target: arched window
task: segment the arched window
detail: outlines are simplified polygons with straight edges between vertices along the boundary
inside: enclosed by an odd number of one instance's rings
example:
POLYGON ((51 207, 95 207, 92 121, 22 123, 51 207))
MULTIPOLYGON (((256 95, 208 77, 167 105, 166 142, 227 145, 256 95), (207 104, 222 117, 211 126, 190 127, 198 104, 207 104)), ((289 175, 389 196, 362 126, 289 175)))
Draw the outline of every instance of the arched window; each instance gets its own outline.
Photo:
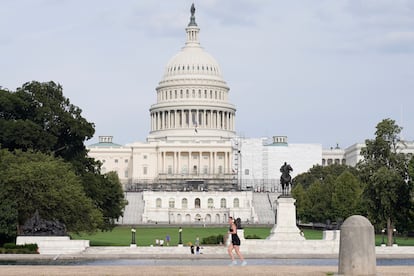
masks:
POLYGON ((208 208, 214 208, 214 202, 212 198, 208 198, 208 208))
POLYGON ((175 208, 175 199, 174 198, 170 198, 169 201, 169 208, 175 208))
POLYGON ((182 201, 182 209, 187 209, 188 207, 188 202, 187 198, 183 198, 182 201))
POLYGON ((162 202, 161 198, 157 198, 156 201, 156 208, 161 208, 162 202))
POLYGON ((239 199, 238 198, 234 198, 233 203, 233 207, 235 208, 239 208, 239 199))
POLYGON ((222 198, 220 202, 220 207, 222 208, 226 208, 226 199, 224 198, 222 198))
POLYGON ((196 198, 195 201, 195 208, 200 208, 201 203, 200 198, 196 198))

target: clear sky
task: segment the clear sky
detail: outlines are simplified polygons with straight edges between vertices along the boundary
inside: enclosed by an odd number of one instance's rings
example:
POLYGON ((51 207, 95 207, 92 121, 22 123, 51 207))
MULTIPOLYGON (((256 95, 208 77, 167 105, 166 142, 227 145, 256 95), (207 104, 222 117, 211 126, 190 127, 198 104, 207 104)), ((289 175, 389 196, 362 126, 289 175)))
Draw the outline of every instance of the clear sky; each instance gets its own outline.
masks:
MULTIPOLYGON (((407 140, 414 140, 414 0, 405 0, 197 0, 195 4, 201 44, 220 64, 223 76, 230 88, 230 101, 237 107, 236 128, 239 135, 252 138, 285 134, 291 143, 316 143, 328 148, 337 144, 343 148, 374 137, 375 127, 382 119, 391 118, 404 128, 401 135, 407 140)), ((72 103, 83 110, 82 115, 89 121, 95 123, 96 136, 85 144, 95 143, 99 135, 113 135, 115 142, 122 144, 145 140, 150 128, 149 107, 156 102, 155 89, 163 75, 165 64, 181 49, 185 41, 185 28, 189 22, 191 1, 187 0, 2 0, 0 11, 0 86, 12 90, 29 81, 55 81, 63 86, 64 94, 72 103)))

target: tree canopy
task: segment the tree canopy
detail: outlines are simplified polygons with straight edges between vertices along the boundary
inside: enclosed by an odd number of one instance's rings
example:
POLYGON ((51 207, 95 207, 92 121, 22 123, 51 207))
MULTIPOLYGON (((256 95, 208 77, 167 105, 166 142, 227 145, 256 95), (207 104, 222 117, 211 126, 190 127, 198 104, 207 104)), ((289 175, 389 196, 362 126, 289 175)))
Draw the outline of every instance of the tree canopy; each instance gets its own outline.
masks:
POLYGON ((366 188, 364 192, 364 198, 366 202, 369 218, 373 221, 376 226, 381 228, 386 227, 388 236, 388 245, 391 245, 393 240, 393 231, 396 227, 401 232, 407 230, 407 226, 412 222, 412 197, 413 185, 409 170, 409 158, 400 151, 405 146, 399 135, 402 129, 400 126, 396 125, 394 120, 389 119, 385 119, 376 125, 375 139, 368 139, 365 141, 366 147, 361 150, 361 154, 365 158, 357 165, 361 172, 361 178, 366 184, 366 188))
POLYGON ((343 220, 351 214, 364 214, 361 206, 362 188, 362 184, 358 177, 358 173, 355 168, 344 165, 338 165, 334 164, 326 167, 319 166, 315 166, 305 173, 296 176, 293 181, 294 185, 292 191, 292 195, 296 198, 297 202, 298 217, 305 222, 317 222, 321 223, 330 222, 339 222, 343 220))
MULTIPOLYGON (((0 147, 13 153, 16 159, 8 157, 14 165, 4 169, 6 173, 1 184, 10 189, 10 183, 14 181, 20 185, 11 190, 8 199, 14 199, 12 204, 8 205, 18 209, 18 224, 22 224, 29 214, 35 212, 34 206, 40 205, 39 213, 47 218, 52 216, 68 224, 73 230, 110 229, 114 226, 114 221, 121 216, 126 203, 123 194, 117 175, 113 173, 106 175, 100 175, 100 163, 88 157, 84 142, 92 137, 94 133, 94 125, 81 116, 82 110, 70 102, 63 94, 62 86, 53 82, 42 83, 35 81, 24 84, 14 92, 0 88, 0 147), (62 188, 68 196, 72 193, 80 199, 76 202, 51 189, 44 189, 36 183, 31 183, 32 179, 40 179, 35 170, 42 171, 45 175, 45 184, 62 188), (56 213, 53 208, 46 207, 38 199, 54 202, 62 201, 60 204, 73 212, 73 218, 68 214, 56 213), (25 199, 37 204, 21 206, 25 201, 20 198, 18 187, 24 191, 25 199), (85 208, 93 208, 89 211, 77 205, 83 203, 85 208), (26 164, 20 160, 22 159, 33 160, 26 164), (75 188, 80 182, 82 190, 75 188), (72 187, 72 190, 64 189, 64 186, 72 187), (48 162, 39 160, 50 158, 48 162), (17 176, 12 176, 11 172, 16 172, 17 176), (23 172, 17 175, 18 168, 23 172), (45 154, 40 157, 39 152, 45 154), (81 194, 87 197, 82 199, 81 194), (72 206, 66 206, 69 202, 72 206)), ((0 212, 4 208, 6 204, 0 204, 0 212)))
MULTIPOLYGON (((22 225, 32 216, 37 209, 42 218, 49 219, 55 219, 66 224, 67 230, 76 231, 86 230, 92 231, 102 224, 103 216, 95 206, 91 198, 87 197, 79 177, 75 173, 71 165, 64 161, 42 153, 24 152, 18 150, 11 152, 4 149, 0 151, 0 157, 2 165, 0 167, 0 188, 8 198, 13 198, 16 210, 16 220, 18 225, 22 225)), ((6 200, 3 197, 1 201, 6 200)))

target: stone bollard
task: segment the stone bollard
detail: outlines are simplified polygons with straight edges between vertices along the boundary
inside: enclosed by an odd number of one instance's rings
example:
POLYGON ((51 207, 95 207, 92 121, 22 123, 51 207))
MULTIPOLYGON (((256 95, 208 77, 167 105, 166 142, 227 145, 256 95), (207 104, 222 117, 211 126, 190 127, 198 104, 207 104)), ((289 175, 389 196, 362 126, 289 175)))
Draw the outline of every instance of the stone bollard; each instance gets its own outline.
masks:
POLYGON ((341 227, 339 254, 338 275, 376 275, 376 264, 375 241, 374 228, 368 219, 359 215, 353 215, 345 220, 341 227))

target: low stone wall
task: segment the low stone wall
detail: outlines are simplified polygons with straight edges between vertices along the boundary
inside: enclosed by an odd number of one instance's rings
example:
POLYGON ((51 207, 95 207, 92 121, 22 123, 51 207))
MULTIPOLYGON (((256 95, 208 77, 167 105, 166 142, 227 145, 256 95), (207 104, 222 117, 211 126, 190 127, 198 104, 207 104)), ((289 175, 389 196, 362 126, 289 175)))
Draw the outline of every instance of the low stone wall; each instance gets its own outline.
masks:
POLYGON ((89 240, 72 240, 67 236, 18 236, 16 240, 16 245, 31 244, 37 244, 39 249, 39 254, 74 254, 83 252, 87 248, 89 247, 89 240))

